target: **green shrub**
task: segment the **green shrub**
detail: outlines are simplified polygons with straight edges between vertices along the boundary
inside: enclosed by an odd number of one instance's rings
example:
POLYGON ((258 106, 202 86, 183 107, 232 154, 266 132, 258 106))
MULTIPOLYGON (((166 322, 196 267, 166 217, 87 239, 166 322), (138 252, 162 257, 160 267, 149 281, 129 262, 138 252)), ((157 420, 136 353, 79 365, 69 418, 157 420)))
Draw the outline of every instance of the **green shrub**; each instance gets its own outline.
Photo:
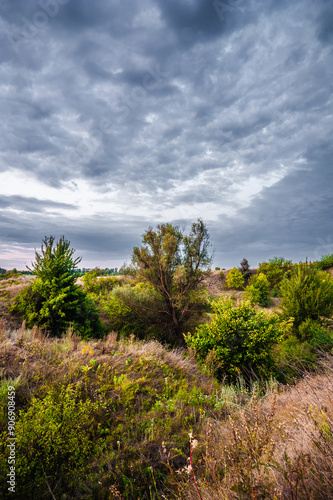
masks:
POLYGON ((330 351, 333 346, 333 332, 323 326, 317 321, 310 318, 308 318, 301 323, 298 329, 298 337, 303 341, 307 341, 315 348, 321 349, 326 351, 330 351))
POLYGON ((282 296, 281 301, 282 317, 287 318, 293 318, 294 322, 294 333, 300 337, 298 330, 301 324, 309 318, 320 323, 322 322, 321 317, 330 317, 333 312, 333 280, 328 272, 318 271, 315 265, 306 262, 295 265, 290 278, 282 281, 280 287, 282 296))
POLYGON ((246 289, 244 294, 246 298, 250 300, 251 304, 256 304, 261 306, 266 307, 270 304, 269 288, 270 288, 269 282, 266 275, 262 273, 251 276, 249 281, 249 285, 246 289))
POLYGON ((318 269, 323 270, 333 267, 333 254, 327 254, 329 255, 322 256, 320 261, 316 262, 316 265, 318 269))
POLYGON ((241 272, 235 267, 228 272, 226 279, 227 285, 230 288, 240 288, 244 286, 245 279, 241 272))
POLYGON ((33 397, 29 407, 26 411, 20 410, 16 426, 16 468, 19 498, 42 498, 48 496, 48 490, 45 479, 46 476, 56 495, 57 490, 67 490, 72 499, 80 481, 85 477, 87 461, 97 449, 97 442, 95 438, 93 420, 98 404, 89 400, 83 401, 79 388, 70 385, 56 390, 49 391, 43 399, 33 397))
POLYGON ((258 273, 262 273, 266 275, 270 284, 270 287, 273 288, 279 285, 282 280, 286 277, 290 276, 293 265, 291 260, 287 260, 282 257, 275 257, 267 262, 259 263, 258 273))
POLYGON ((277 298, 281 297, 281 292, 279 286, 277 286, 277 285, 273 287, 271 293, 272 297, 277 298))
POLYGON ((88 293, 93 293, 97 295, 102 293, 106 293, 112 290, 116 286, 117 286, 122 282, 118 278, 110 276, 99 277, 98 273, 94 270, 87 272, 83 277, 84 291, 88 293))
POLYGON ((215 270, 220 270, 220 267, 215 267, 215 270))
POLYGON ((274 354, 274 359, 276 367, 276 373, 277 379, 284 383, 292 383, 305 373, 315 368, 316 365, 317 355, 312 345, 306 341, 302 342, 294 335, 288 335, 283 341, 276 346, 274 354))
POLYGON ((202 362, 212 366, 212 370, 215 376, 221 380, 225 377, 232 380, 241 375, 248 379, 254 376, 265 378, 270 376, 274 369, 274 365, 272 349, 274 344, 281 341, 284 335, 289 332, 291 326, 287 323, 280 323, 277 317, 269 314, 264 311, 258 311, 251 307, 248 301, 241 302, 238 306, 234 306, 232 299, 216 299, 211 303, 214 314, 212 315, 211 322, 202 325, 196 329, 195 333, 186 335, 187 345, 195 350, 197 359, 202 362))

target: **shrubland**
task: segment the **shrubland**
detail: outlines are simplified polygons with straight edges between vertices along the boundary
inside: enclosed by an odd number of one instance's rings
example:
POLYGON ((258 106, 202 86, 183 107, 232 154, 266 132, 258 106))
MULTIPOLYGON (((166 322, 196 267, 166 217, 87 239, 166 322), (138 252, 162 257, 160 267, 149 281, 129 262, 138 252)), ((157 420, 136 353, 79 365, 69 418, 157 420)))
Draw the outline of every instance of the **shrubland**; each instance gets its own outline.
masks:
MULTIPOLYGON (((144 233, 141 247, 134 247, 131 264, 123 267, 120 277, 105 276, 95 268, 76 281, 77 258, 64 236, 57 243, 53 237, 45 238, 33 266, 35 277, 14 299, 6 295, 6 304, 25 321, 19 330, 13 330, 0 308, 1 363, 0 416, 2 481, 6 470, 6 396, 8 386, 15 387, 17 414, 16 430, 18 498, 157 499, 190 498, 215 499, 311 499, 330 498, 333 494, 333 445, 332 369, 333 341, 332 323, 333 305, 333 280, 329 272, 323 271, 330 262, 330 256, 324 256, 320 262, 294 264, 280 256, 260 264, 257 273, 250 269, 247 261, 225 273, 216 270, 214 294, 207 284, 211 281, 208 231, 200 218, 187 233, 170 224, 163 224, 144 233)), ((18 279, 15 274, 1 283, 18 279)))
POLYGON ((2 325, 1 351, 2 378, 0 386, 0 429, 1 493, 4 498, 11 498, 6 487, 6 472, 8 455, 6 402, 8 386, 15 388, 16 414, 16 470, 17 488, 15 498, 112 499, 200 499, 207 499, 254 498, 259 499, 330 498, 333 493, 333 410, 332 356, 322 356, 315 373, 309 374, 294 386, 284 386, 269 378, 265 384, 243 382, 241 377, 232 385, 219 382, 195 364, 194 359, 183 350, 169 350, 155 340, 118 339, 114 333, 104 340, 83 340, 70 331, 61 339, 48 338, 37 328, 10 332, 2 325))

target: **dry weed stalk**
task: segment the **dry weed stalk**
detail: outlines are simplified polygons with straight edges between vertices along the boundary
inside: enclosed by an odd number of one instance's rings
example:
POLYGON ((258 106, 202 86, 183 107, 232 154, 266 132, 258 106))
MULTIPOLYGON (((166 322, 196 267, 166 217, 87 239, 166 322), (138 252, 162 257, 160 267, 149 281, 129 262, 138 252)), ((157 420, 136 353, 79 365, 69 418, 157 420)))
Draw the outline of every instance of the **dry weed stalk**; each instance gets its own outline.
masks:
POLYGON ((0 339, 1 339, 5 336, 6 330, 6 322, 5 318, 0 318, 0 339))

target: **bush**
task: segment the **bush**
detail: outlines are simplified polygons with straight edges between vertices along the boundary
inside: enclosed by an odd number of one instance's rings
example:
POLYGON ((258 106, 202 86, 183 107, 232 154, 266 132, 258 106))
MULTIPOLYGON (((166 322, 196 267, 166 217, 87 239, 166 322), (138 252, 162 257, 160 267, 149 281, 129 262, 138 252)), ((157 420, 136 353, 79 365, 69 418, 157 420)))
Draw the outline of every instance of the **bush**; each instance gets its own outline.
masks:
POLYGON ((248 379, 255 377, 268 378, 274 370, 273 345, 281 341, 283 337, 290 329, 289 323, 279 323, 278 318, 263 311, 258 311, 251 307, 248 301, 241 302, 236 308, 231 298, 226 299, 217 299, 211 302, 213 313, 210 323, 204 324, 197 328, 194 334, 187 334, 186 339, 187 345, 195 350, 197 359, 203 363, 210 365, 215 376, 221 380, 225 377, 233 381, 241 375, 248 379))
POLYGON ((98 448, 95 436, 92 432, 94 417, 98 404, 89 400, 83 401, 80 394, 80 389, 70 386, 61 388, 60 392, 49 391, 43 399, 33 397, 27 412, 20 411, 16 427, 16 445, 17 459, 16 466, 19 485, 19 498, 43 498, 47 490, 44 477, 48 478, 49 483, 56 485, 60 491, 66 489, 71 493, 73 498, 80 480, 84 480, 87 471, 86 464, 88 460, 98 448))
POLYGON ((262 273, 266 275, 270 284, 271 289, 278 286, 284 278, 290 276, 293 265, 291 260, 287 260, 282 257, 275 257, 267 262, 259 263, 258 273, 262 273))
POLYGON ((327 351, 331 350, 333 346, 333 333, 329 329, 325 328, 318 322, 310 318, 308 318, 301 323, 298 329, 298 337, 303 341, 307 341, 315 348, 327 351))
POLYGON ((321 270, 323 270, 333 267, 333 254, 329 254, 329 255, 322 256, 320 261, 318 262, 316 262, 316 267, 321 270))
POLYGON ((94 270, 90 271, 83 276, 84 290, 85 292, 90 293, 96 294, 107 293, 120 284, 120 280, 116 278, 111 276, 107 276, 99 277, 98 273, 94 270))
POLYGON ((85 292, 75 285, 75 268, 80 259, 72 260, 74 250, 70 249, 70 243, 63 237, 54 245, 54 239, 52 236, 43 240, 41 254, 36 253, 36 263, 32 266, 37 277, 27 288, 21 291, 12 303, 11 310, 20 314, 26 321, 29 328, 35 325, 47 330, 53 335, 59 336, 65 332, 71 324, 76 332, 85 337, 92 336, 98 337, 103 334, 104 328, 99 318, 97 309, 94 304, 87 296, 85 292))
POLYGON ((261 306, 266 307, 270 304, 269 287, 269 282, 265 274, 259 273, 251 277, 249 281, 249 285, 246 289, 244 294, 246 298, 250 300, 251 304, 256 304, 261 306))
POLYGON ((160 312, 163 311, 164 303, 151 285, 144 283, 138 283, 133 286, 127 284, 113 289, 112 292, 106 295, 101 299, 100 304, 102 308, 106 313, 112 329, 126 336, 133 334, 141 339, 150 337, 161 338, 166 341, 161 330, 168 325, 161 324, 159 320, 160 316, 156 316, 154 312, 156 308, 160 308, 160 312))
POLYGON ((228 272, 226 279, 227 285, 230 288, 240 288, 244 286, 245 279, 241 272, 235 267, 228 272))
POLYGON ((309 318, 310 319, 322 323, 322 317, 331 317, 333 310, 333 280, 328 272, 318 271, 315 265, 306 262, 295 265, 290 278, 282 281, 280 287, 282 296, 281 301, 282 317, 287 318, 293 318, 294 322, 294 332, 300 338, 299 328, 302 323, 309 318))
POLYGON ((289 335, 280 343, 276 347, 274 355, 274 360, 276 365, 277 377, 282 383, 293 383, 304 374, 304 373, 314 369, 316 365, 317 355, 312 345, 306 341, 302 342, 294 335, 289 335))

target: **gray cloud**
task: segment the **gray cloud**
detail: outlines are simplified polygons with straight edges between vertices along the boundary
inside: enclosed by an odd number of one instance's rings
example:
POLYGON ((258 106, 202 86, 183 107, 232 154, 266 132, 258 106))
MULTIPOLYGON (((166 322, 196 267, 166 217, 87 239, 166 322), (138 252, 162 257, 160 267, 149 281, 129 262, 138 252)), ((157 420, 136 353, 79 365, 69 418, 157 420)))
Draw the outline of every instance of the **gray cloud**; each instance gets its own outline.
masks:
POLYGON ((236 248, 250 248, 253 261, 262 259, 264 252, 289 251, 292 258, 309 252, 333 233, 329 214, 332 207, 331 183, 332 91, 333 71, 332 32, 332 6, 326 0, 268 1, 259 0, 218 2, 202 0, 175 1, 145 0, 138 2, 71 0, 67 2, 12 2, 4 0, 0 5, 1 31, 0 77, 2 120, 0 124, 0 174, 26 176, 36 182, 36 192, 11 195, 0 188, 2 216, 0 229, 1 241, 38 246, 41 237, 54 231, 61 235, 68 227, 82 249, 99 252, 110 240, 103 228, 115 212, 118 218, 116 252, 130 252, 129 245, 139 242, 145 223, 154 225, 169 216, 173 220, 189 220, 203 215, 212 229, 218 258, 231 260, 236 248), (82 182, 89 186, 92 194, 89 203, 81 196, 82 182), (53 198, 46 203, 40 185, 52 190, 53 198), (90 208, 83 224, 78 214, 86 202, 90 208), (73 200, 64 200, 63 190, 73 185, 73 200), (109 195, 110 208, 101 208, 96 201, 109 195), (20 219, 11 228, 12 210, 20 211, 20 219), (33 213, 33 223, 24 215, 33 213), (75 215, 69 221, 67 210, 75 215))

